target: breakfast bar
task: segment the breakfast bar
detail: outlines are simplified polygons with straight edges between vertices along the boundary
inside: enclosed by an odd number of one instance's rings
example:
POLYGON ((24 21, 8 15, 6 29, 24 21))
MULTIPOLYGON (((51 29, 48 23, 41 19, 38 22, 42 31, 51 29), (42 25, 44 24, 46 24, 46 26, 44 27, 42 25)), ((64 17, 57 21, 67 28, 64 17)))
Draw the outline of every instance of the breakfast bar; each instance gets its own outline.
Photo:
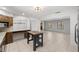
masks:
POLYGON ((33 40, 33 51, 36 51, 36 48, 42 46, 43 46, 43 33, 38 31, 28 31, 27 34, 27 43, 28 45, 30 40, 31 41, 33 40), (30 39, 30 38, 31 38, 32 39, 30 39))

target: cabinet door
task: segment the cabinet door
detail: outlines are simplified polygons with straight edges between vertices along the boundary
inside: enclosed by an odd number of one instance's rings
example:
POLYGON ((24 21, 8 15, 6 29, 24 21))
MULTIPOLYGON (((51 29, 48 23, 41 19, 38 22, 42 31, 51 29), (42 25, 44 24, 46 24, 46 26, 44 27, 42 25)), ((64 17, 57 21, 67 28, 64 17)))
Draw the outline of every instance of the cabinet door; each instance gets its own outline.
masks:
POLYGON ((8 32, 6 35, 6 44, 12 43, 13 41, 13 33, 12 32, 8 32))
POLYGON ((0 16, 0 22, 8 22, 8 27, 13 25, 13 17, 5 16, 0 16))
POLYGON ((5 36, 0 46, 0 52, 5 52, 6 50, 6 45, 5 36))
POLYGON ((12 17, 8 17, 9 25, 9 26, 13 26, 13 18, 12 17))

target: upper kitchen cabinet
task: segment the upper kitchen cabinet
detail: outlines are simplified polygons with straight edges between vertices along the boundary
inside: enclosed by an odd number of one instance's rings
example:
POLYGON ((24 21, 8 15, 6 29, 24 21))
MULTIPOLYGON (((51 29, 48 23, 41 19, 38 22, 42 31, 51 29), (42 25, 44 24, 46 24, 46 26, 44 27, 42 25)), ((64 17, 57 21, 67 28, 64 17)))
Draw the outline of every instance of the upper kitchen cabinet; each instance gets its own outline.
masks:
POLYGON ((4 22, 8 23, 8 27, 12 26, 13 24, 13 17, 9 16, 0 15, 0 22, 4 22))

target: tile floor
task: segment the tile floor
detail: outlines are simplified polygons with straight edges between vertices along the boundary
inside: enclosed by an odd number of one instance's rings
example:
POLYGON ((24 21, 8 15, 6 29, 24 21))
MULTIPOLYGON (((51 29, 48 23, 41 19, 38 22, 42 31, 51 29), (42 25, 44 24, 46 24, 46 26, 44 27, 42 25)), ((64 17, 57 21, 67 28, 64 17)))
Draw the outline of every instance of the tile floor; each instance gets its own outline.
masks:
MULTIPOLYGON (((43 37, 44 42, 44 46, 42 47, 37 48, 37 51, 35 52, 73 52, 77 50, 73 50, 71 45, 70 42, 70 36, 71 35, 62 33, 50 32, 44 32, 44 39, 43 37)), ((6 52, 33 52, 33 44, 31 43, 33 43, 31 40, 30 44, 27 44, 27 39, 22 39, 18 40, 14 40, 14 43, 8 44, 6 47, 6 52)), ((15 38, 19 38, 20 37, 21 39, 22 34, 17 34, 19 35, 15 34, 14 37, 15 38)))

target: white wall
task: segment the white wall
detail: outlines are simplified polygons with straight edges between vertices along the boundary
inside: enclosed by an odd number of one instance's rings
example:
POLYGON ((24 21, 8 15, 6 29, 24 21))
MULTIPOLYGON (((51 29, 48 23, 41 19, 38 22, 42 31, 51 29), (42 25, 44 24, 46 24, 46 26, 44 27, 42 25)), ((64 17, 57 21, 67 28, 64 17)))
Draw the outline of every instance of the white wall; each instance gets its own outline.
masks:
POLYGON ((40 31, 40 20, 39 19, 31 18, 30 17, 31 23, 31 30, 34 31, 40 31))
POLYGON ((66 9, 65 10, 65 11, 59 14, 53 14, 46 17, 45 20, 51 20, 60 19, 64 18, 62 19, 66 18, 70 18, 70 40, 72 47, 73 50, 77 50, 77 46, 74 40, 75 38, 74 39, 75 29, 75 25, 78 21, 78 11, 76 7, 70 7, 66 9))
POLYGON ((28 30, 30 29, 30 22, 28 18, 26 17, 21 16, 17 16, 13 18, 13 31, 25 30, 29 29, 28 30))
POLYGON ((75 10, 70 14, 70 31, 71 35, 70 35, 72 46, 73 44, 73 48, 71 49, 77 49, 77 45, 76 45, 74 40, 75 38, 75 26, 78 22, 78 12, 79 11, 75 10))
POLYGON ((36 31, 40 31, 40 20, 35 18, 29 18, 21 16, 17 16, 13 18, 13 31, 24 30, 28 29, 29 30, 36 31), (23 24, 17 24, 19 23, 25 23, 23 24))

